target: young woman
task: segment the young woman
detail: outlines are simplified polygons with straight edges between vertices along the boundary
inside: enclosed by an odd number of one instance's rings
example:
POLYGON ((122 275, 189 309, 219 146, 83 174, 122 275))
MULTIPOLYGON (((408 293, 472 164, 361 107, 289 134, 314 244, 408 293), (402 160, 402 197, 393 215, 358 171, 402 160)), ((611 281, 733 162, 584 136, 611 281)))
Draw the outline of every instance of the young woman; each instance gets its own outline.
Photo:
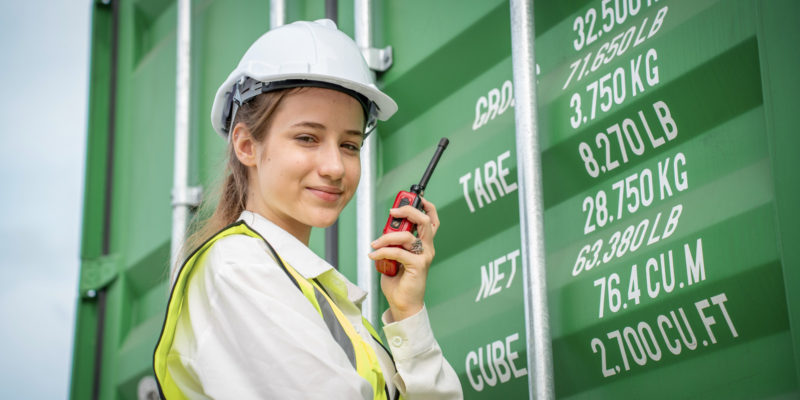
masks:
POLYGON ((374 260, 391 259, 403 264, 395 277, 381 276, 381 286, 390 307, 382 316, 388 349, 361 314, 360 305, 367 294, 307 248, 311 228, 331 226, 354 194, 360 177, 360 147, 377 119, 387 120, 398 108, 392 99, 377 89, 357 46, 328 19, 312 22, 298 22, 272 30, 257 40, 219 89, 212 110, 212 125, 228 142, 228 171, 215 212, 188 242, 192 252, 175 278, 163 329, 154 357, 154 368, 162 395, 167 398, 262 399, 446 399, 463 397, 459 381, 434 338, 423 301, 428 270, 434 255, 433 239, 440 224, 434 204, 423 200, 424 212, 409 206, 391 210, 391 216, 407 218, 418 225, 418 237, 406 232, 383 235, 372 242, 374 260))

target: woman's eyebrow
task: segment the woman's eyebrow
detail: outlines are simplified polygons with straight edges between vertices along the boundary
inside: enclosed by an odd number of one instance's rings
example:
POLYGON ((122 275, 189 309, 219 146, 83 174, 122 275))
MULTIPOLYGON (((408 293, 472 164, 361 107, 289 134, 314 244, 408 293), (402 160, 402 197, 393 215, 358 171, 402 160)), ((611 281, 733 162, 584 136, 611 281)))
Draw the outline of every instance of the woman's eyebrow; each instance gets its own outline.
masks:
MULTIPOLYGON (((304 121, 293 124, 291 127, 305 127, 318 130, 325 130, 326 126, 320 123, 309 121, 304 121)), ((345 132, 352 135, 363 136, 363 132, 360 130, 346 130, 345 132)))
POLYGON ((309 121, 304 121, 293 124, 292 127, 306 127, 314 129, 323 130, 326 128, 323 124, 318 123, 309 121))

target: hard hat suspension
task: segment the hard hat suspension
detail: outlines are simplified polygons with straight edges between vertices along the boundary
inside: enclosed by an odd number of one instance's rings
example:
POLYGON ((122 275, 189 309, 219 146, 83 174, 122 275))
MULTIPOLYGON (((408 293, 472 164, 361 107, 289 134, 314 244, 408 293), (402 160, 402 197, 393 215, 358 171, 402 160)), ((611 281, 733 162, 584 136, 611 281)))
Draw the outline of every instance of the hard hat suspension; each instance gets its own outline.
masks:
POLYGON ((230 140, 230 136, 239 108, 260 94, 278 90, 299 87, 315 87, 336 90, 349 95, 357 100, 362 107, 365 115, 365 126, 364 131, 365 137, 373 130, 377 122, 378 109, 375 103, 362 94, 335 84, 320 81, 296 79, 268 82, 261 82, 248 77, 243 77, 235 82, 230 92, 226 92, 226 102, 222 114, 222 128, 230 140))

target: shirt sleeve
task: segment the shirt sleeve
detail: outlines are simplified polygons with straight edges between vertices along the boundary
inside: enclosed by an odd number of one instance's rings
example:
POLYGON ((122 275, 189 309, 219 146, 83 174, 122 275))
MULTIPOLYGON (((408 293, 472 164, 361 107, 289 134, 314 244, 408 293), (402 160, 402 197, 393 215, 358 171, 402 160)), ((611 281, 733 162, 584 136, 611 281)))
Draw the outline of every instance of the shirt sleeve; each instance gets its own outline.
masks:
POLYGON ((188 310, 195 339, 194 353, 187 363, 196 377, 205 395, 215 399, 300 399, 372 399, 372 389, 368 382, 358 375, 345 354, 331 336, 318 313, 256 239, 237 235, 219 240, 209 251, 204 267, 190 282, 188 293, 188 310))
POLYGON ((384 331, 397 368, 397 374, 391 379, 407 400, 434 399, 463 399, 463 394, 458 375, 444 357, 440 347, 433 335, 426 307, 424 306, 418 313, 400 321, 393 322, 389 309, 383 315, 384 331))

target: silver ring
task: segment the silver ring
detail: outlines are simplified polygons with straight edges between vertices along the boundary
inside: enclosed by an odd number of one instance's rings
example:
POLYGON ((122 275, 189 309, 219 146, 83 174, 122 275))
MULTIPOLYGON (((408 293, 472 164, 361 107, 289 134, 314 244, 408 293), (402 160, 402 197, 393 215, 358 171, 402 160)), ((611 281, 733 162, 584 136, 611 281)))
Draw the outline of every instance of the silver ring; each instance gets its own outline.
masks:
POLYGON ((418 255, 422 253, 424 249, 423 248, 421 239, 417 238, 412 244, 410 251, 413 253, 418 255))

